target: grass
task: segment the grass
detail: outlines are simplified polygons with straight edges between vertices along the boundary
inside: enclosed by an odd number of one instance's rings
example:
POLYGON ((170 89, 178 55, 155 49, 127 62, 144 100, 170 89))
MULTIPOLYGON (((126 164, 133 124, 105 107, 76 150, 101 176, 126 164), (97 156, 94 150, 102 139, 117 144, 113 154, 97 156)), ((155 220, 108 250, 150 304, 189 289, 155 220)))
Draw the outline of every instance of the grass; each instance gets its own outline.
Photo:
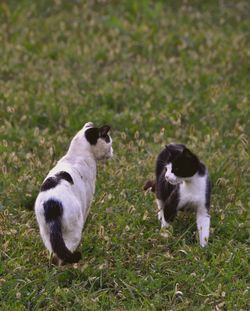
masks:
POLYGON ((1 133, 0 262, 0 309, 5 310, 67 310, 248 310, 249 292, 249 227, 247 221, 249 206, 249 153, 248 136, 250 132, 249 93, 249 1, 242 1, 66 1, 62 0, 48 1, 11 0, 0 2, 0 77, 1 133), (33 212, 24 208, 32 205, 43 179, 50 168, 65 152, 71 138, 86 121, 111 124, 115 157, 112 161, 99 165, 96 194, 83 236, 81 247, 83 258, 77 265, 58 268, 49 266, 48 255, 41 241, 33 212), (208 166, 213 184, 211 237, 207 249, 200 249, 197 240, 194 215, 178 215, 172 231, 160 232, 156 209, 153 195, 142 191, 144 181, 154 176, 155 158, 163 146, 170 142, 186 143, 208 166))

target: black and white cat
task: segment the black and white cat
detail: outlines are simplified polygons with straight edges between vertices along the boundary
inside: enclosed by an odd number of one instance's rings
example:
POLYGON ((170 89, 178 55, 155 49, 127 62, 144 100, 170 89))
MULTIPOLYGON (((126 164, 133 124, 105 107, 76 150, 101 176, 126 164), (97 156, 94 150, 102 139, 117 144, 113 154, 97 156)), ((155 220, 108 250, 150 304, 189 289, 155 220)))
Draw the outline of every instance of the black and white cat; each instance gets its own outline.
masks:
POLYGON ((169 226, 169 222, 173 221, 178 211, 186 209, 188 207, 193 207, 196 211, 196 219, 199 235, 200 245, 203 247, 207 245, 209 236, 210 220, 210 216, 209 212, 210 206, 210 201, 211 187, 208 172, 204 164, 183 144, 169 144, 162 150, 157 159, 156 166, 156 182, 148 181, 145 185, 144 190, 151 188, 152 192, 156 192, 156 199, 159 211, 158 216, 162 227, 166 227, 169 226))
POLYGON ((42 185, 35 203, 35 212, 42 239, 46 247, 50 253, 54 253, 54 263, 58 264, 79 262, 81 256, 80 252, 75 251, 80 243, 82 231, 89 211, 92 198, 95 191, 96 171, 96 161, 99 160, 111 158, 113 154, 112 144, 112 140, 108 133, 111 128, 107 125, 99 128, 94 127, 93 123, 87 122, 84 126, 75 136, 72 140, 66 155, 59 160, 54 168, 49 172, 42 185))

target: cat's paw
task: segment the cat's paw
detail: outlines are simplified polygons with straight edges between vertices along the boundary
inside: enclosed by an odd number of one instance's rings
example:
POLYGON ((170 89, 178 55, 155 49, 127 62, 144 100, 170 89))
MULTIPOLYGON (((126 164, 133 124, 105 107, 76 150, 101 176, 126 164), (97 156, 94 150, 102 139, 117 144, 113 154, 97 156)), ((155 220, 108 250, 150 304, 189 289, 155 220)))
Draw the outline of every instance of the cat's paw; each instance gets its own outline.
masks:
POLYGON ((81 253, 78 251, 77 251, 73 253, 74 259, 74 263, 77 263, 81 258, 81 253))
POLYGON ((60 264, 60 259, 55 255, 53 255, 51 259, 51 264, 57 266, 61 265, 60 264))
POLYGON ((169 227, 169 223, 165 221, 164 214, 163 215, 163 210, 161 209, 158 213, 158 220, 159 220, 161 224, 161 228, 165 228, 169 227))
POLYGON ((203 248, 207 246, 208 242, 208 238, 206 237, 201 240, 200 241, 200 246, 203 248))

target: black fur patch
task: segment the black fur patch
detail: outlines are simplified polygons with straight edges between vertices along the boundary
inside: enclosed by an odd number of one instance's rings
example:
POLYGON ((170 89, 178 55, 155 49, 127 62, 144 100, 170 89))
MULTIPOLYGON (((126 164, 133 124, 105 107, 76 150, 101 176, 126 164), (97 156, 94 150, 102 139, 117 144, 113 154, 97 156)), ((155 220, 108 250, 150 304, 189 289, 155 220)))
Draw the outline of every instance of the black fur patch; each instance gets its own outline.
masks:
POLYGON ((85 136, 87 140, 91 145, 95 145, 96 144, 99 137, 100 137, 99 134, 99 129, 94 127, 92 128, 90 128, 85 131, 85 136))
POLYGON ((67 181, 71 184, 74 184, 73 180, 71 176, 68 172, 64 171, 60 171, 60 172, 56 174, 56 176, 59 180, 63 179, 67 181))
POLYGON ((107 135, 102 139, 104 139, 106 143, 110 143, 111 139, 110 141, 110 137, 111 136, 107 135))
POLYGON ((204 176, 206 172, 206 168, 204 164, 201 162, 200 163, 198 168, 198 172, 200 176, 204 176))
POLYGON ((63 212, 63 208, 61 202, 58 201, 53 199, 50 199, 44 203, 44 207, 45 217, 46 222, 50 222, 58 218, 59 217, 61 217, 63 212))
POLYGON ((99 128, 94 127, 90 128, 85 131, 85 136, 88 141, 91 145, 95 145, 97 142, 98 138, 104 139, 106 143, 109 143, 111 141, 109 136, 108 133, 110 129, 110 127, 109 125, 105 125, 99 128))
POLYGON ((156 197, 164 202, 165 202, 173 190, 175 186, 167 182, 165 178, 165 171, 166 173, 165 167, 167 163, 171 161, 174 155, 177 155, 181 153, 183 149, 181 145, 167 145, 161 152, 158 157, 156 163, 156 197))
POLYGON ((106 137, 108 133, 110 130, 110 126, 109 125, 105 125, 99 128, 100 137, 106 137))
POLYGON ((163 181, 163 177, 156 185, 156 197, 161 200, 165 202, 168 198, 172 192, 177 186, 169 183, 165 180, 165 176, 163 181))
POLYGON ((209 176, 207 177, 206 192, 206 201, 205 205, 208 212, 210 209, 210 205, 211 189, 211 182, 209 176))
POLYGON ((73 180, 70 174, 65 171, 61 171, 54 176, 55 177, 50 177, 45 180, 41 187, 41 191, 46 191, 50 189, 54 188, 59 184, 62 179, 65 180, 71 184, 74 184, 73 180))
POLYGON ((110 135, 109 137, 108 132, 110 131, 110 127, 109 125, 106 125, 102 126, 100 129, 99 127, 99 132, 100 136, 106 143, 110 143, 111 139, 110 141, 110 135))
POLYGON ((43 183, 41 187, 40 191, 46 191, 55 187, 58 185, 59 181, 56 177, 50 177, 46 179, 43 183))
POLYGON ((184 148, 183 152, 175 157, 172 162, 172 172, 178 177, 191 177, 198 171, 200 164, 199 160, 198 159, 189 149, 185 148, 184 148))
POLYGON ((177 213, 177 207, 180 199, 179 190, 179 185, 176 185, 174 190, 172 191, 170 195, 166 201, 164 205, 164 217, 167 222, 172 222, 174 219, 177 213))

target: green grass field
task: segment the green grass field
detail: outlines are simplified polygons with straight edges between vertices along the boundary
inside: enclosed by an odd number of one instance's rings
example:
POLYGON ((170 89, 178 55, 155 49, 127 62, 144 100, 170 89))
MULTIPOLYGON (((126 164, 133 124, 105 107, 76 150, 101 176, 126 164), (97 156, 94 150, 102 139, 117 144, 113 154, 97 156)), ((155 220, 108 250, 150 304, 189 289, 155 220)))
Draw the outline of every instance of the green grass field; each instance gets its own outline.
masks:
POLYGON ((249 91, 250 87, 249 1, 146 1, 119 1, 7 0, 0 2, 0 70, 1 140, 0 254, 0 310, 231 310, 239 311, 249 309, 249 217, 249 154, 248 135, 250 131, 249 91), (31 206, 35 199, 42 181, 48 171, 66 151, 72 137, 88 120, 100 125, 106 123, 111 124, 115 157, 110 162, 99 164, 95 197, 84 232, 80 249, 83 257, 79 264, 60 267, 50 266, 48 256, 40 238, 34 212, 24 208, 31 206), (187 144, 208 166, 213 184, 211 215, 211 237, 207 248, 201 249, 198 243, 194 214, 180 214, 174 223, 173 230, 161 231, 157 218, 157 211, 153 194, 143 192, 144 181, 153 177, 156 156, 165 143, 178 142, 187 144))

